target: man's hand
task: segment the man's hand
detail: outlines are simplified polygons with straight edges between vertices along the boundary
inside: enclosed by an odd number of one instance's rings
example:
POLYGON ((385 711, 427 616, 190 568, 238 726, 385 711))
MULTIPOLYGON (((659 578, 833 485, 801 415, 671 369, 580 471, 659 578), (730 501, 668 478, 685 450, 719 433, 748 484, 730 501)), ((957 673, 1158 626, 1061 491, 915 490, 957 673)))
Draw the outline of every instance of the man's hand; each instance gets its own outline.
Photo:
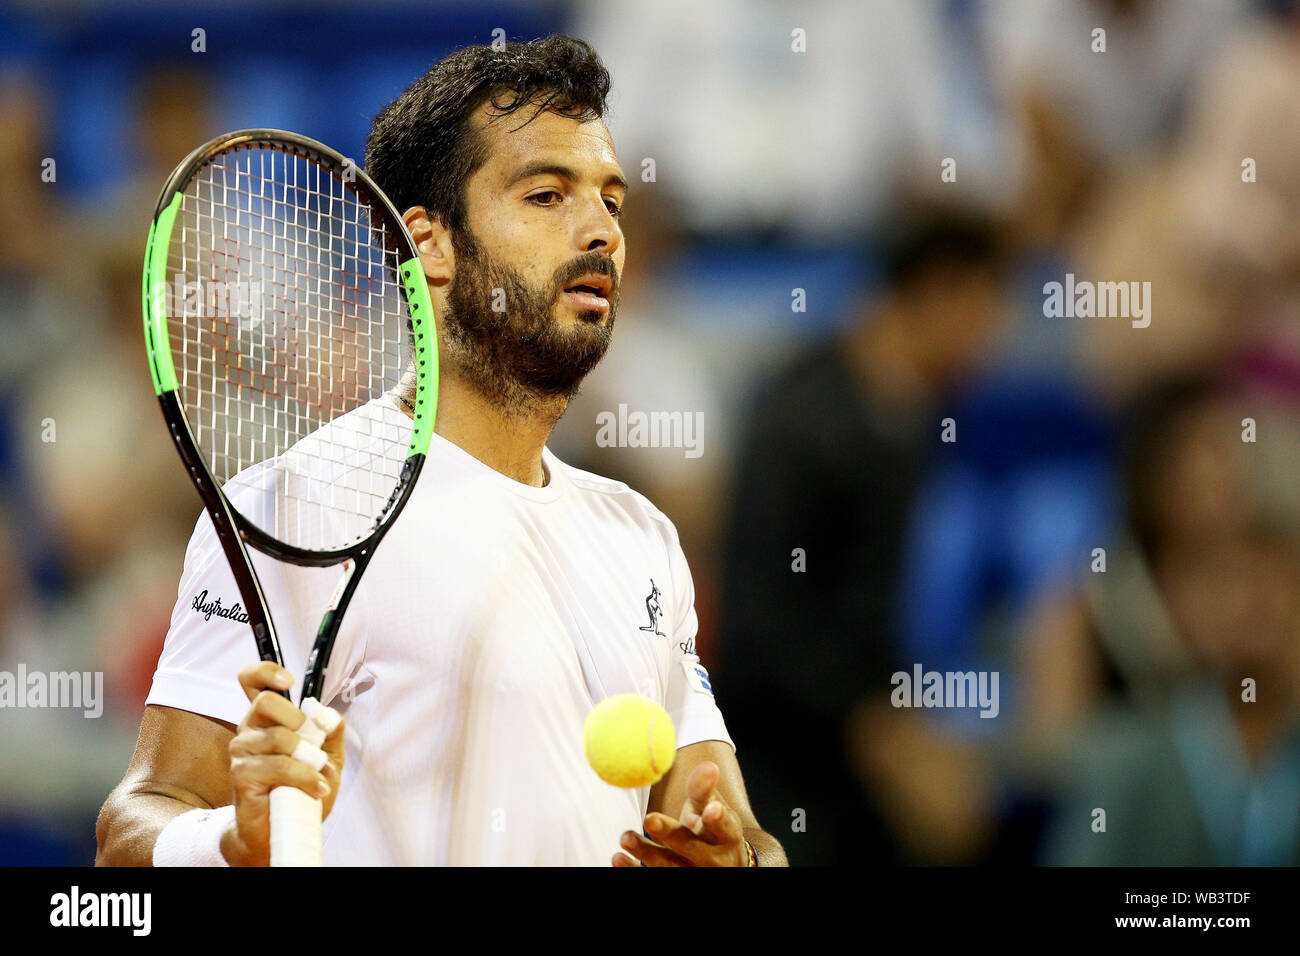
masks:
POLYGON ((276 691, 291 688, 293 677, 273 662, 262 662, 242 668, 238 680, 252 704, 230 743, 230 777, 237 822, 224 834, 220 849, 231 866, 262 866, 270 864, 270 791, 281 786, 294 786, 323 801, 323 816, 329 815, 337 795, 343 761, 344 726, 342 721, 322 744, 328 760, 319 772, 291 756, 301 741, 297 731, 307 719, 303 712, 276 691))
POLYGON ((615 867, 637 867, 638 861, 650 867, 669 866, 748 866, 748 854, 745 847, 742 820, 716 790, 719 777, 719 767, 707 759, 696 766, 687 781, 687 796, 677 819, 662 813, 648 813, 642 823, 654 842, 632 831, 625 831, 620 841, 626 853, 615 853, 612 862, 615 867))

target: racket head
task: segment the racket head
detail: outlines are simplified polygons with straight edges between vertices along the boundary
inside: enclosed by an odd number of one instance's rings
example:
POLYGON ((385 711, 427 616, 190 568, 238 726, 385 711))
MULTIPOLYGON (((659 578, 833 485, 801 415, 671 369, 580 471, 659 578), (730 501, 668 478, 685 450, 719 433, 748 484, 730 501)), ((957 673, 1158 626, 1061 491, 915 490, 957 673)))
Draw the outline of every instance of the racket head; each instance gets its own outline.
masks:
POLYGON ((224 509, 246 543, 283 561, 322 567, 371 550, 401 512, 423 465, 437 410, 438 356, 433 308, 416 248, 393 205, 363 171, 328 146, 292 132, 262 129, 230 132, 196 149, 178 165, 161 193, 146 252, 143 291, 145 337, 153 383, 181 456, 214 519, 224 509), (396 394, 410 401, 411 415, 402 412, 396 394))

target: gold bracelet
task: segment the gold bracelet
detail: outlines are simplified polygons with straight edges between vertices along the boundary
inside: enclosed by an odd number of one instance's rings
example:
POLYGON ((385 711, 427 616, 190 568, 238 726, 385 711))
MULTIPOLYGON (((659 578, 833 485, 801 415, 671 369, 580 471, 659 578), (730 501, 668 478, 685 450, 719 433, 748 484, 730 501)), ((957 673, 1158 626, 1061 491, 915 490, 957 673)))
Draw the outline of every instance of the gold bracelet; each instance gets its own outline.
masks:
POLYGON ((753 868, 758 866, 758 861, 756 852, 751 843, 747 840, 744 841, 746 847, 748 858, 747 867, 753 868))

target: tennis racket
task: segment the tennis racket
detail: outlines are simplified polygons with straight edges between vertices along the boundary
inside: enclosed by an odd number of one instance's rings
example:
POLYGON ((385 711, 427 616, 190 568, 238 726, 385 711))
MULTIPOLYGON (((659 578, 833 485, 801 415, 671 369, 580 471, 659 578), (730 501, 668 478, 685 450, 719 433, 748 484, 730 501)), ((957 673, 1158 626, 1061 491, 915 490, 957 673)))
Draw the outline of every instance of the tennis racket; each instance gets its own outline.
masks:
MULTIPOLYGON (((395 208, 363 171, 322 143, 282 130, 243 130, 222 135, 197 149, 178 165, 163 189, 147 241, 142 308, 150 374, 172 439, 210 518, 241 593, 260 658, 284 664, 273 619, 248 551, 249 546, 280 561, 309 567, 341 566, 340 581, 323 615, 306 667, 300 705, 309 718, 299 735, 318 748, 331 728, 329 711, 319 703, 330 654, 344 615, 375 549, 404 508, 422 468, 436 415, 439 365, 433 309, 417 251, 395 208)), ((321 802, 295 787, 279 787, 271 793, 271 865, 321 865, 321 802)))

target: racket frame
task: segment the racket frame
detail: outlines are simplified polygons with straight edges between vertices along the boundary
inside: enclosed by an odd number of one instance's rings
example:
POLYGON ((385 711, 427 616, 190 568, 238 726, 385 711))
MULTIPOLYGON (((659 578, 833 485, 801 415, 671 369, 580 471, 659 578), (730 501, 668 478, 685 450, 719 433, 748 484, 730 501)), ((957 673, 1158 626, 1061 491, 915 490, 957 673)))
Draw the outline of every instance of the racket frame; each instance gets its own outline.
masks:
POLYGON ((424 463, 437 411, 438 354, 434 312, 417 251, 395 207, 372 180, 349 160, 323 144, 294 132, 271 129, 247 129, 224 134, 195 149, 176 167, 161 192, 146 247, 142 302, 146 346, 152 382, 173 442, 208 513, 243 600, 260 657, 285 666, 279 639, 266 598, 247 549, 251 547, 286 563, 310 567, 345 565, 344 576, 323 616, 309 655, 301 699, 320 697, 332 647, 344 615, 375 549, 404 508, 424 463), (167 321, 166 270, 173 227, 189 182, 215 157, 243 146, 269 147, 316 162, 331 170, 346 169, 352 178, 343 180, 369 207, 387 217, 407 307, 416 373, 412 438, 396 487, 368 536, 334 552, 305 549, 279 541, 242 516, 229 500, 207 466, 183 407, 171 352, 167 321))

